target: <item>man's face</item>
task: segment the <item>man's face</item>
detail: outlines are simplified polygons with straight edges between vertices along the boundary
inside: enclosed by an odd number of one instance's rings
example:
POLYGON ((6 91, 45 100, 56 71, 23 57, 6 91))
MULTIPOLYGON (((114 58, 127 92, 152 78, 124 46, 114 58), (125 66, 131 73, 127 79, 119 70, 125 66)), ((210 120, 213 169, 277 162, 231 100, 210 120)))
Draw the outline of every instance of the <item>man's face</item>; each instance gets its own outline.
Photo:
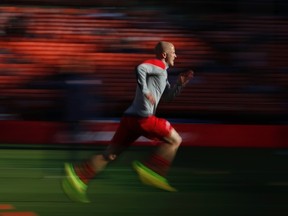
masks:
POLYGON ((166 53, 166 55, 165 60, 169 67, 170 66, 174 66, 174 61, 177 56, 176 57, 175 48, 172 44, 171 46, 169 46, 165 53, 166 53))

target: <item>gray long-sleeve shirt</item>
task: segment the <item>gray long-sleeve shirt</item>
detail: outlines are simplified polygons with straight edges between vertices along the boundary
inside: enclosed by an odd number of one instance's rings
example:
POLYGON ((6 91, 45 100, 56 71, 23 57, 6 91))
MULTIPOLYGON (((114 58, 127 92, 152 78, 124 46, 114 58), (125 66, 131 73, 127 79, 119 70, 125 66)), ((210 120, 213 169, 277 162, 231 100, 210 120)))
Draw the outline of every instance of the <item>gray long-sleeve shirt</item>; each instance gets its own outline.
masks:
POLYGON ((172 88, 168 80, 167 69, 166 64, 160 60, 156 59, 149 59, 144 62, 138 66, 136 70, 137 80, 137 86, 135 96, 133 101, 129 108, 124 112, 124 115, 131 115, 143 117, 149 117, 147 116, 155 115, 158 104, 161 98, 166 101, 172 99, 181 91, 182 87, 181 85, 175 84, 172 88), (151 92, 155 99, 155 103, 153 106, 149 101, 144 95, 151 92))

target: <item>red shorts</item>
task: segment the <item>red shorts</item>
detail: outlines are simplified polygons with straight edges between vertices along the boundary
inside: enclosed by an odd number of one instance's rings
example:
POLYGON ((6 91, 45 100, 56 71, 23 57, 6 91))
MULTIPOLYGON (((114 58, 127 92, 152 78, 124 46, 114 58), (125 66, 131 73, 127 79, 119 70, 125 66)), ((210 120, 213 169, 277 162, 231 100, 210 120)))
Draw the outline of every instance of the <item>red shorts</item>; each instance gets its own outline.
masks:
POLYGON ((145 137, 152 140, 158 140, 162 141, 166 137, 168 137, 171 132, 173 128, 170 123, 166 120, 155 116, 143 117, 125 116, 121 118, 120 124, 113 137, 112 142, 110 148, 113 152, 113 153, 117 154, 129 146, 134 142, 141 136, 145 137))

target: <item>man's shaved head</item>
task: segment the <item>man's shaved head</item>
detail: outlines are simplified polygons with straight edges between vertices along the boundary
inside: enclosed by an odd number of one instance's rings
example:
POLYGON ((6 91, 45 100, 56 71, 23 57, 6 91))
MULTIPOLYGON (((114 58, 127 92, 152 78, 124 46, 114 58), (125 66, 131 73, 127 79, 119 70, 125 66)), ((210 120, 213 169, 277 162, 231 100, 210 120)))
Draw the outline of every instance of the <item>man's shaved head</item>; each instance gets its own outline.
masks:
POLYGON ((155 49, 156 58, 160 59, 161 60, 166 63, 166 64, 170 66, 174 66, 174 59, 177 57, 175 53, 175 48, 173 44, 169 42, 163 41, 161 41, 156 44, 155 49))
POLYGON ((158 56, 165 52, 170 51, 168 50, 172 48, 170 47, 174 47, 174 45, 172 43, 164 41, 160 41, 155 47, 155 52, 157 56, 158 56))

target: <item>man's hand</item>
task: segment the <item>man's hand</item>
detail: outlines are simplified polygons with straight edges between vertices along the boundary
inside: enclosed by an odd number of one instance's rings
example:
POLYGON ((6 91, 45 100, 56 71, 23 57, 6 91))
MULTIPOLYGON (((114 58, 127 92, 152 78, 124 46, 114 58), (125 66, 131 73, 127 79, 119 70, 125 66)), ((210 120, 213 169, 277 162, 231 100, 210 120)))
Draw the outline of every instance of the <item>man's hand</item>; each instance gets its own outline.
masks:
POLYGON ((191 80, 189 79, 192 79, 194 75, 194 72, 191 70, 186 71, 188 72, 184 72, 180 74, 179 74, 177 82, 179 85, 184 86, 191 80))
POLYGON ((153 106, 156 102, 156 101, 153 95, 151 94, 153 93, 146 93, 145 96, 153 106))

